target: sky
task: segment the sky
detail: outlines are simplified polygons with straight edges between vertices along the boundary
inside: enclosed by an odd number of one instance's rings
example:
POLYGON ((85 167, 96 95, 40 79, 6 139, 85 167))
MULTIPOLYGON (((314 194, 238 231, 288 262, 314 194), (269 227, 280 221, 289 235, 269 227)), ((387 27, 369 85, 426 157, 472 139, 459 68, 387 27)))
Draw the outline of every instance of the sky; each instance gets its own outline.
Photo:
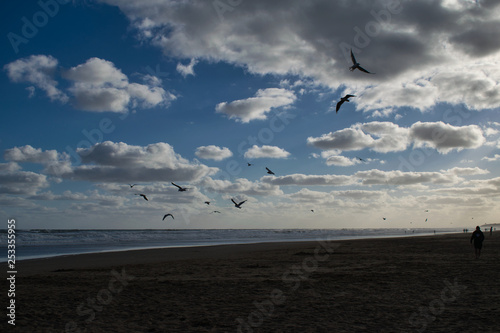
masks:
POLYGON ((495 0, 398 1, 296 0, 143 0, 43 0, 36 2, 2 2, 0 73, 1 96, 0 149, 0 218, 16 218, 18 229, 265 228, 462 228, 499 221, 500 208, 500 3, 495 0), (352 70, 351 49, 358 63, 373 74, 352 70), (355 95, 336 112, 337 103, 347 94, 355 95), (237 209, 231 201, 246 202, 237 209), (171 182, 189 189, 181 192, 171 182), (169 212, 176 218, 161 220, 169 212))

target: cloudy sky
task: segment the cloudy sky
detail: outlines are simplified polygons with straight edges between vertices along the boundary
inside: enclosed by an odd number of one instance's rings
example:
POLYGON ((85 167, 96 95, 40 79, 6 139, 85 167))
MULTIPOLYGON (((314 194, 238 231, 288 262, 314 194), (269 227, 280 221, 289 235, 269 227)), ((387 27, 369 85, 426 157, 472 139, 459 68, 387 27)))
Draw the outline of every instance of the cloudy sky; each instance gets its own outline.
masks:
POLYGON ((4 219, 15 217, 19 228, 289 228, 467 227, 495 222, 500 213, 500 4, 495 0, 396 1, 266 0, 122 0, 84 1, 45 0, 25 3, 2 2, 1 104, 0 141, 0 216, 4 219), (351 70, 351 49, 360 65, 374 74, 351 70), (337 102, 346 94, 355 95, 335 113, 337 102), (161 221, 165 213, 174 213, 175 220, 161 221), (247 200, 239 210, 230 202, 247 200), (181 193, 170 182, 189 188, 181 193), (135 194, 146 194, 148 201, 135 194))

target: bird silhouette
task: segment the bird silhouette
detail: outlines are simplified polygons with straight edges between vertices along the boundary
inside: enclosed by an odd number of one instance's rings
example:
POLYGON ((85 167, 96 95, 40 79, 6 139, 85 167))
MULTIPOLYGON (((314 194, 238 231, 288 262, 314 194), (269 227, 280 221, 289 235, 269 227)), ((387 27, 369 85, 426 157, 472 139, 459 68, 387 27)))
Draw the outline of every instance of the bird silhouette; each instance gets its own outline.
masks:
POLYGON ((312 212, 314 213, 314 210, 312 208, 311 211, 312 212))
POLYGON ((136 194, 134 195, 138 195, 142 197, 147 201, 148 201, 148 199, 145 194, 136 194))
POLYGON ((357 69, 366 73, 370 74, 374 74, 376 73, 372 73, 360 66, 360 65, 356 60, 352 51, 352 48, 351 50, 351 59, 353 63, 353 67, 352 65, 349 69, 351 72, 357 69))
POLYGON ((241 209, 241 205, 247 201, 248 200, 245 200, 239 203, 235 202, 234 199, 232 199, 230 200, 234 203, 235 207, 241 209))
POLYGON ((270 170, 270 169, 266 167, 267 173, 273 175, 275 175, 275 173, 270 170))
POLYGON ((133 188, 135 185, 139 185, 137 184, 127 184, 131 187, 129 188, 133 188))
POLYGON ((251 166, 254 165, 248 162, 247 163, 248 166, 251 166))
POLYGON ((210 213, 222 213, 219 211, 215 210, 210 213))
POLYGON ((178 191, 182 191, 181 192, 189 190, 187 189, 189 188, 182 187, 172 182, 170 183, 178 188, 178 191))
POLYGON ((350 102, 348 98, 355 97, 357 96, 348 94, 341 98, 341 100, 337 103, 336 108, 336 112, 337 114, 340 108, 344 102, 350 102))
POLYGON ((162 220, 162 221, 165 220, 166 217, 171 216, 173 220, 174 218, 174 216, 172 214, 168 213, 169 214, 165 214, 162 220))
POLYGON ((384 218, 383 216, 383 220, 386 220, 385 216, 384 218))
POLYGON ((365 162, 367 161, 361 158, 356 156, 357 159, 363 162, 365 162))
POLYGON ((208 201, 203 202, 208 205, 210 205, 210 202, 208 201))

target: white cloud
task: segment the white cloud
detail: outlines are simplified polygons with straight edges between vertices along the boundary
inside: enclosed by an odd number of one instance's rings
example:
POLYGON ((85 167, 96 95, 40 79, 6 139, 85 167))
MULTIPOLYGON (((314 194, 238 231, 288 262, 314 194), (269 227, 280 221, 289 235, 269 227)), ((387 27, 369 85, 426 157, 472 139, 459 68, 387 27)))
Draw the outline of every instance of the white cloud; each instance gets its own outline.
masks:
MULTIPOLYGON (((61 77, 72 82, 71 86, 67 89, 72 97, 72 104, 78 109, 95 112, 115 112, 122 113, 128 111, 129 107, 150 108, 157 106, 168 106, 176 97, 159 86, 162 80, 150 75, 142 77, 147 84, 130 83, 127 76, 111 62, 100 58, 92 57, 84 63, 71 68, 62 72, 61 77)), ((51 56, 39 55, 17 60, 5 66, 10 79, 15 82, 28 82, 45 91, 51 100, 59 100, 66 103, 70 99, 67 94, 56 88, 58 84, 57 68, 58 60, 51 56)), ((35 92, 31 89, 30 96, 35 92)))
POLYGON ((208 145, 210 146, 201 146, 196 149, 195 154, 197 156, 200 158, 205 159, 211 159, 216 161, 220 161, 227 158, 231 157, 233 155, 232 153, 228 148, 224 147, 221 148, 217 146, 213 145, 208 145))
POLYGON ((256 145, 254 145, 244 153, 244 157, 249 159, 262 158, 286 158, 291 154, 280 147, 274 146, 264 145, 260 147, 256 145))
POLYGON ((408 137, 408 130, 390 122, 372 122, 361 124, 355 124, 348 128, 329 133, 316 138, 310 136, 307 140, 308 144, 320 149, 329 150, 336 149, 341 151, 348 150, 361 150, 366 148, 370 148, 375 151, 384 153, 389 152, 405 150, 409 142, 408 137))
POLYGON ((481 146, 486 142, 481 130, 477 125, 460 126, 454 126, 440 122, 420 122, 420 121, 407 128, 403 128, 391 122, 372 122, 361 124, 355 124, 350 127, 323 135, 319 137, 311 137, 307 138, 307 143, 317 148, 325 150, 336 150, 340 151, 359 150, 367 148, 377 152, 385 153, 406 150, 409 144, 413 142, 415 148, 424 147, 430 147, 435 149, 439 152, 445 154, 454 149, 458 150, 476 148, 481 146))
POLYGON ((126 75, 122 73, 122 71, 116 68, 112 62, 94 57, 89 59, 84 63, 76 66, 64 72, 63 77, 69 80, 85 84, 89 84, 97 86, 102 86, 109 85, 116 88, 125 88, 128 84, 128 79, 126 75))
POLYGON ((217 172, 218 168, 211 168, 201 164, 190 162, 174 151, 173 147, 166 143, 158 143, 141 146, 129 145, 122 142, 116 143, 109 141, 96 144, 88 149, 81 148, 76 151, 82 159, 82 165, 73 167, 71 171, 66 171, 60 175, 61 177, 96 182, 120 182, 124 183, 137 182, 145 182, 196 181, 203 177, 217 172))
POLYGON ((56 162, 60 159, 59 153, 55 150, 48 150, 44 151, 39 148, 35 148, 30 145, 20 147, 16 147, 9 149, 5 150, 4 154, 4 158, 11 161, 18 162, 24 162, 45 164, 49 163, 56 162))
POLYGON ((8 162, 10 163, 0 163, 0 172, 12 172, 20 170, 21 168, 18 163, 12 162, 8 162))
POLYGON ((351 126, 351 128, 347 128, 325 134, 320 137, 315 138, 313 137, 308 137, 307 142, 308 144, 320 149, 329 150, 335 149, 344 151, 345 150, 360 150, 373 145, 374 139, 369 135, 364 133, 360 128, 356 128, 351 126))
POLYGON ((414 143, 414 147, 429 147, 437 149, 441 153, 445 154, 454 149, 461 150, 465 148, 476 148, 482 146, 486 140, 483 136, 482 131, 477 125, 471 125, 459 127, 454 126, 440 122, 429 122, 425 123, 421 122, 417 122, 410 127, 410 136, 414 143))
POLYGON ((189 64, 185 65, 179 62, 177 65, 176 69, 183 77, 187 77, 189 75, 195 75, 194 71, 194 67, 197 63, 197 60, 193 58, 194 59, 191 59, 189 64))
MULTIPOLYGON (((27 82, 32 84, 36 87, 43 90, 51 100, 58 100, 64 103, 68 101, 68 96, 63 92, 57 88, 58 83, 54 78, 57 72, 58 60, 51 56, 39 55, 33 55, 26 58, 20 59, 5 65, 4 68, 7 72, 8 77, 14 82, 27 82)), ((34 95, 34 90, 32 86, 30 88, 30 97, 34 95)))
POLYGON ((360 161, 359 160, 355 158, 350 158, 343 156, 338 155, 336 151, 335 150, 332 154, 332 151, 324 151, 321 153, 321 157, 322 157, 326 160, 325 163, 330 166, 334 165, 335 166, 351 166, 356 164, 360 161))
POLYGON ((270 6, 268 1, 256 0, 220 13, 211 2, 148 2, 134 3, 124 0, 103 0, 119 7, 129 18, 143 39, 162 49, 165 54, 184 59, 196 59, 214 62, 220 61, 241 66, 250 72, 262 75, 296 75, 301 79, 311 78, 317 83, 335 90, 342 86, 360 96, 354 102, 359 109, 387 115, 386 110, 406 106, 424 111, 441 102, 457 105, 463 103, 473 109, 497 108, 500 104, 500 68, 498 58, 500 51, 500 31, 496 29, 500 6, 495 1, 483 1, 476 6, 464 1, 447 0, 436 3, 428 1, 395 1, 380 0, 351 3, 340 1, 319 0, 312 2, 292 0, 285 3, 277 2, 270 6), (351 65, 348 52, 352 49, 363 66, 378 74, 370 76, 360 72, 351 73, 345 69, 351 65), (370 33, 364 30, 371 27, 370 33))
POLYGON ((267 118, 267 114, 271 109, 290 105, 297 99, 293 92, 285 89, 277 88, 268 88, 263 90, 259 89, 254 97, 251 97, 247 99, 233 101, 229 103, 225 102, 219 103, 216 107, 216 112, 226 114, 231 119, 235 118, 238 122, 247 123, 253 120, 262 120, 267 118))
POLYGON ((17 194, 15 195, 24 194, 33 195, 40 189, 48 187, 49 183, 46 176, 32 172, 22 171, 14 171, 0 172, 0 194, 17 194))
POLYGON ((489 162, 500 160, 500 154, 496 154, 492 157, 488 157, 486 156, 481 159, 481 160, 485 160, 489 162))

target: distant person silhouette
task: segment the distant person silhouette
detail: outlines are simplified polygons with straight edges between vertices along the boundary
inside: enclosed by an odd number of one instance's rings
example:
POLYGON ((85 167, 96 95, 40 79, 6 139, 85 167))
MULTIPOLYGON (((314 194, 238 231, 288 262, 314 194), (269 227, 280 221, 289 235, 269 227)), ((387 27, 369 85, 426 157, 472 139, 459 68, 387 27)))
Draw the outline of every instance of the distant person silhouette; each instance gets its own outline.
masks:
POLYGON ((493 228, 494 227, 490 227, 490 236, 492 236, 493 228))
POLYGON ((479 259, 481 253, 482 245, 482 244, 484 240, 484 235, 479 226, 477 226, 475 231, 472 233, 470 241, 471 245, 474 241, 475 255, 476 259, 479 259))

